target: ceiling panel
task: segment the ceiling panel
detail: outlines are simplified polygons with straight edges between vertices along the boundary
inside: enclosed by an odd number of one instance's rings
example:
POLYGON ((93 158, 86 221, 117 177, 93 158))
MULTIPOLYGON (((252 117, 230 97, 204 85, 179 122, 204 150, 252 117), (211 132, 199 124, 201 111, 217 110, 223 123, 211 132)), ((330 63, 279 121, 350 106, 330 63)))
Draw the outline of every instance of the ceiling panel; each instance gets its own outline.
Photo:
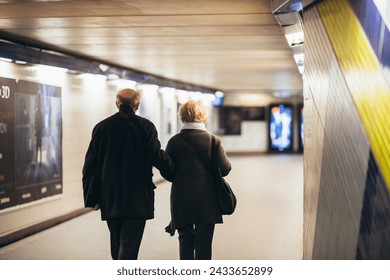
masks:
POLYGON ((87 57, 109 64, 141 71, 174 80, 222 90, 226 93, 273 93, 277 91, 302 92, 302 79, 280 26, 271 12, 270 0, 194 0, 190 1, 176 0, 163 0, 65 1, 0 1, 0 33, 7 34, 42 47, 87 57))
POLYGON ((32 13, 29 13, 28 17, 20 18, 20 17, 11 17, 8 13, 0 12, 0 25, 4 28, 27 28, 31 29, 42 28, 80 28, 103 27, 145 27, 172 26, 172 22, 176 26, 193 26, 197 27, 210 26, 268 26, 266 25, 278 26, 272 14, 223 14, 211 15, 207 14, 201 15, 164 15, 142 16, 137 15, 127 16, 97 16, 79 17, 75 16, 69 17, 50 17, 39 15, 32 17, 32 13), (13 20, 16 18, 19 20, 13 20))

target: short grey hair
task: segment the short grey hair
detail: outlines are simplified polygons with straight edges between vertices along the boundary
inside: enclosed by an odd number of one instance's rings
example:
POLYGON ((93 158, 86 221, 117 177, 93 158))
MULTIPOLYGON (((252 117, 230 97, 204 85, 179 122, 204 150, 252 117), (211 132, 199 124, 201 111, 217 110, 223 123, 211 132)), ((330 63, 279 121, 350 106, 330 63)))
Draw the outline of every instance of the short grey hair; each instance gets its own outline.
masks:
POLYGON ((116 96, 116 104, 118 108, 122 105, 126 105, 130 106, 135 110, 137 110, 142 98, 142 94, 141 91, 136 90, 128 88, 126 88, 119 91, 116 96))

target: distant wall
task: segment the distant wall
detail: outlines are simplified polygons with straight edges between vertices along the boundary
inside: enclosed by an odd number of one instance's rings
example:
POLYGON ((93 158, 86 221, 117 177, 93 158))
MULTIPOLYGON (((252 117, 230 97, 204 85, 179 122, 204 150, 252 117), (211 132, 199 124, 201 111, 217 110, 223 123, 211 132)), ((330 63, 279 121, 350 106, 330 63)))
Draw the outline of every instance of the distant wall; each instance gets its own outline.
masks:
MULTIPOLYGON (((242 121, 241 126, 241 135, 220 135, 224 146, 227 152, 234 153, 247 153, 245 152, 266 153, 269 149, 269 135, 268 137, 269 130, 268 125, 269 111, 269 107, 271 104, 284 103, 292 104, 294 110, 293 115, 294 120, 293 137, 293 151, 299 151, 298 130, 298 120, 296 111, 299 105, 303 103, 303 96, 298 94, 289 96, 285 98, 276 97, 270 94, 260 94, 236 95, 227 95, 222 106, 249 107, 265 107, 265 120, 261 121, 242 121)), ((218 131, 218 127, 216 127, 216 131, 218 131)), ((216 119, 219 116, 215 116, 216 119)))

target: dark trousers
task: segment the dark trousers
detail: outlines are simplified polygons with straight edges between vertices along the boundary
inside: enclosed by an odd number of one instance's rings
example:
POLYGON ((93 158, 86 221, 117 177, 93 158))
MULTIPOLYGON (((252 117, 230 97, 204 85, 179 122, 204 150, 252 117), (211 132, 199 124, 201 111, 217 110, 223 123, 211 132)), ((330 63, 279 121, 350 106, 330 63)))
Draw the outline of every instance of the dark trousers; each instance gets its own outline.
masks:
POLYGON ((111 255, 113 260, 135 260, 138 258, 138 254, 146 222, 145 220, 139 219, 111 219, 107 221, 108 227, 110 231, 110 235, 111 255))
POLYGON ((215 225, 213 224, 206 224, 200 223, 190 224, 190 223, 178 229, 179 237, 179 242, 180 260, 211 260, 212 254, 212 242, 215 225))

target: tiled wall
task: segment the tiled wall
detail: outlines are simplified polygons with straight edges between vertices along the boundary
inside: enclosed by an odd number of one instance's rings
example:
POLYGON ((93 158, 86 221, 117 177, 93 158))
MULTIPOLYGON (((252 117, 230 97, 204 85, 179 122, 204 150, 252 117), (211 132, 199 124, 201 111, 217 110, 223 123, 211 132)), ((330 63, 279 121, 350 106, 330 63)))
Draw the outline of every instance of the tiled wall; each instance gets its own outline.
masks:
MULTIPOLYGON (((390 211, 389 191, 386 184, 386 174, 390 171, 387 163, 389 159, 387 151, 379 141, 386 141, 388 132, 387 125, 388 113, 382 109, 388 103, 389 87, 384 86, 378 75, 382 77, 382 67, 374 67, 378 61, 352 8, 347 0, 324 0, 304 7, 305 57, 304 92, 305 136, 304 168, 305 176, 304 213, 304 259, 390 259, 389 240, 390 211), (382 122, 375 121, 379 118, 382 122)), ((363 1, 350 1, 356 4, 363 1)))

